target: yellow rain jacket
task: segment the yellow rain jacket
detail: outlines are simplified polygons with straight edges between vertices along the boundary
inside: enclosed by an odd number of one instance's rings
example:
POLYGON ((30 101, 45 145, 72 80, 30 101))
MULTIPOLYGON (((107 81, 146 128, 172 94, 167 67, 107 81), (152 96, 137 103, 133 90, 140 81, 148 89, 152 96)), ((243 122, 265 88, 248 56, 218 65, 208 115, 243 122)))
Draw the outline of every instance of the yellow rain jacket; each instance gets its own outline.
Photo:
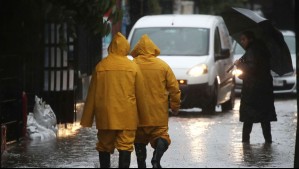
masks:
POLYGON ((145 105, 144 88, 143 76, 137 64, 127 58, 130 49, 129 44, 125 37, 121 33, 117 33, 114 37, 108 49, 108 56, 99 63, 97 64, 92 76, 87 98, 81 120, 81 125, 84 127, 91 127, 95 116, 96 126, 98 130, 136 130, 138 122, 138 113, 142 114, 147 110, 145 105))
POLYGON ((169 105, 169 96, 170 98, 170 106, 172 110, 178 110, 180 107, 180 92, 177 80, 174 74, 169 65, 157 57, 160 53, 160 50, 152 41, 147 35, 143 35, 130 54, 134 57, 134 61, 139 65, 144 77, 146 89, 147 101, 149 110, 149 114, 143 114, 140 118, 140 122, 139 127, 158 126, 168 126, 168 119, 169 111, 168 113, 169 105))

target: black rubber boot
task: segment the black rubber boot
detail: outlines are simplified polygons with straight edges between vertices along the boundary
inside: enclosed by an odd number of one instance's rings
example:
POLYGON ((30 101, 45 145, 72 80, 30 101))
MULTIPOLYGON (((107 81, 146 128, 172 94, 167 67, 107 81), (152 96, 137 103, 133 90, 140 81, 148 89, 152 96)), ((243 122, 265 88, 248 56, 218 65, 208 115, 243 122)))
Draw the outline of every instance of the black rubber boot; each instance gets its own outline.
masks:
POLYGON ((243 127, 242 138, 242 142, 245 143, 250 143, 250 135, 252 131, 253 123, 244 122, 243 127))
POLYGON ((135 146, 135 151, 137 159, 138 168, 146 168, 146 161, 147 155, 146 144, 138 143, 136 143, 135 146))
POLYGON ((164 153, 168 148, 168 143, 165 139, 159 138, 156 141, 156 148, 153 154, 153 157, 151 162, 153 166, 153 168, 162 168, 160 164, 161 159, 164 153))
POLYGON ((131 159, 131 152, 129 151, 125 151, 119 150, 119 168, 128 168, 130 167, 131 159))
POLYGON ((271 144, 272 142, 271 126, 270 122, 262 122, 261 124, 263 132, 263 133, 266 143, 271 144))
POLYGON ((106 152, 99 152, 99 156, 100 168, 110 168, 110 153, 106 152))

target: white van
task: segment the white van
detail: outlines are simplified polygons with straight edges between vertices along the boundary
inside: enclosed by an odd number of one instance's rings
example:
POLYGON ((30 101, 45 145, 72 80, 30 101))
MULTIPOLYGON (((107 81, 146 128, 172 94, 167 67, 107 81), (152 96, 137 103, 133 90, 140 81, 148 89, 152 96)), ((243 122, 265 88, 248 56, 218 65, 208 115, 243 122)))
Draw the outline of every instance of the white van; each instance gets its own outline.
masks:
POLYGON ((159 58, 163 60, 170 65, 178 81, 182 93, 181 104, 181 109, 199 107, 205 112, 215 112, 215 105, 222 105, 222 111, 230 110, 233 108, 235 99, 234 88, 235 85, 233 73, 225 71, 233 64, 233 57, 231 54, 231 40, 224 22, 222 18, 218 16, 208 15, 157 15, 153 16, 146 16, 138 20, 131 30, 128 39, 132 49, 143 34, 147 34, 156 44, 160 48, 161 52, 159 58))

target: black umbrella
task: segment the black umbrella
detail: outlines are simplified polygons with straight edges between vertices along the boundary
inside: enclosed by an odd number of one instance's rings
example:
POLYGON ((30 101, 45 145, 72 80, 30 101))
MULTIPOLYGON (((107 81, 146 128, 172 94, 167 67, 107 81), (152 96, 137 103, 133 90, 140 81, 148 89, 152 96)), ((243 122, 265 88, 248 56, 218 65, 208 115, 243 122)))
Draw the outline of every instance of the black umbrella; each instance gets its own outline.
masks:
POLYGON ((272 25, 270 21, 260 16, 254 12, 248 9, 238 8, 230 8, 221 14, 228 29, 230 35, 240 44, 240 35, 245 31, 250 31, 254 32, 256 37, 264 42, 267 46, 272 55, 271 62, 271 66, 272 70, 280 76, 294 71, 292 64, 291 56, 290 52, 281 32, 276 28, 272 25))

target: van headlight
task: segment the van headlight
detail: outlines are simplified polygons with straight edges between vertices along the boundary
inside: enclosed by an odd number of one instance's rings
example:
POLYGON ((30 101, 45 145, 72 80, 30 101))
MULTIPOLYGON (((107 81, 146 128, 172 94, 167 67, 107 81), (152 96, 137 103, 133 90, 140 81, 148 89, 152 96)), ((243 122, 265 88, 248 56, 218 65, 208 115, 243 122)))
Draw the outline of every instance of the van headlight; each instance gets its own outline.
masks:
POLYGON ((190 69, 187 73, 189 76, 194 77, 198 77, 200 76, 208 73, 208 66, 204 64, 200 64, 202 65, 198 65, 190 69))

